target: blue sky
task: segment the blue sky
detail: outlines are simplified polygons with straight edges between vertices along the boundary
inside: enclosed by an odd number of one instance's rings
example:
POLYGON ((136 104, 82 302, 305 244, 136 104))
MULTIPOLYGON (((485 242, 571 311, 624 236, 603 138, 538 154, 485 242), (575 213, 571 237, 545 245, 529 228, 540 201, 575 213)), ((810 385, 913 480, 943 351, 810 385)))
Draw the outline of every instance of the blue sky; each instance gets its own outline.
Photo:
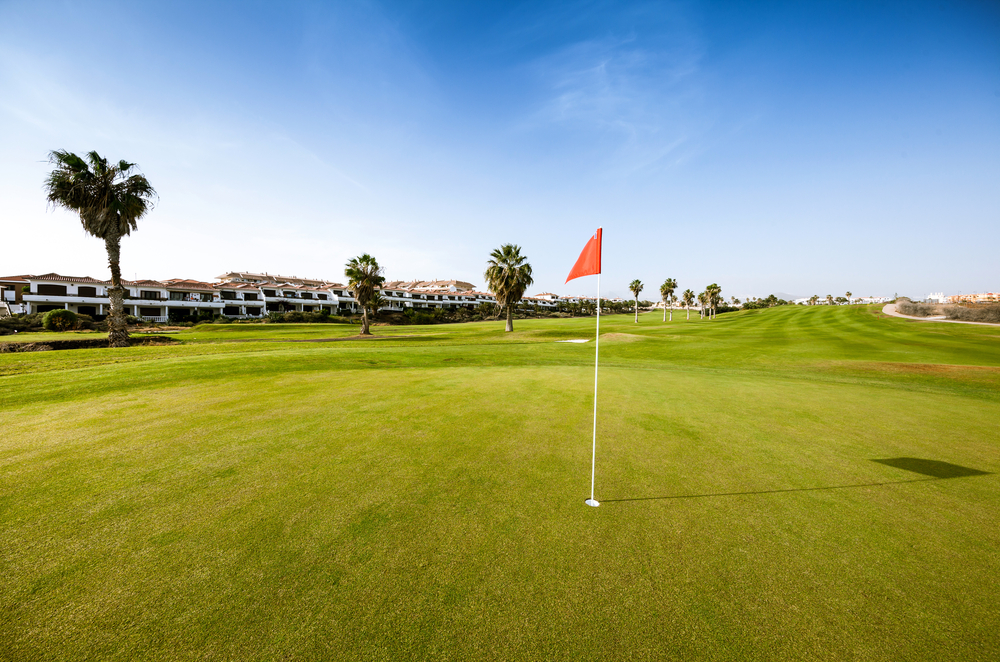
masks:
POLYGON ((507 241, 520 244, 535 268, 536 292, 593 293, 594 278, 562 282, 595 227, 605 227, 603 294, 627 296, 627 282, 641 278, 651 299, 666 276, 697 292, 716 281, 727 295, 924 294, 1000 290, 1000 5, 994 2, 677 3, 239 2, 32 2, 0 2, 0 221, 2 274, 56 272, 108 277, 102 243, 85 235, 69 212, 47 209, 41 188, 49 150, 90 151, 137 162, 161 195, 159 205, 123 243, 123 271, 127 276, 211 278, 230 269, 341 279, 345 261, 365 251, 377 256, 391 279, 456 278, 481 284, 488 251, 507 241))

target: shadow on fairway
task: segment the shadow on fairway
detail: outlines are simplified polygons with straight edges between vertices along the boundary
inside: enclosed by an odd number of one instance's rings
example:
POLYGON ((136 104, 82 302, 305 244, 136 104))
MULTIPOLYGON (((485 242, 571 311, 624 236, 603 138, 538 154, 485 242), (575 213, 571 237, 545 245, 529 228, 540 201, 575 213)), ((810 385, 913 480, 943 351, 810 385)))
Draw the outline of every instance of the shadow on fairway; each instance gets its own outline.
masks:
POLYGON ((972 476, 990 475, 992 473, 940 461, 915 458, 894 458, 890 459, 875 459, 871 461, 928 476, 927 478, 918 478, 906 480, 806 488, 794 488, 737 492, 695 494, 609 499, 601 499, 601 503, 609 503, 654 500, 684 499, 752 495, 859 488, 885 486, 972 476))
POLYGON ((941 461, 904 457, 887 459, 875 459, 871 461, 939 479, 984 475, 990 475, 990 472, 969 468, 941 461))

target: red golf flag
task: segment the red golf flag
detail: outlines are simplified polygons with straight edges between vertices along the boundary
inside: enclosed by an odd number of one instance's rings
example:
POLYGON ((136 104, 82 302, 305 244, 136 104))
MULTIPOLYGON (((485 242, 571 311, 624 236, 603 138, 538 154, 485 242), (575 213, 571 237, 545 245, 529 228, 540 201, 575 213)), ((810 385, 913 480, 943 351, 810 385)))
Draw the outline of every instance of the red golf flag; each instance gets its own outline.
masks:
POLYGON ((601 274, 601 252, 602 228, 599 228, 593 237, 589 240, 569 274, 566 280, 566 283, 576 278, 588 275, 601 274))

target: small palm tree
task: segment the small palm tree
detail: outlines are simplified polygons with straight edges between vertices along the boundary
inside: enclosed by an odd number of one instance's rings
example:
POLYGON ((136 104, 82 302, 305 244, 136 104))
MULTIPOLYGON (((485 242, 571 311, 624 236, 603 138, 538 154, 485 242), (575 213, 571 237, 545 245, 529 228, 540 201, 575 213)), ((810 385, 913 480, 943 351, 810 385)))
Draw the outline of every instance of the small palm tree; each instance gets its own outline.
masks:
POLYGON ((848 304, 850 304, 852 295, 853 294, 849 291, 846 292, 846 297, 848 301, 848 304))
POLYGON ((827 304, 832 306, 833 304, 834 306, 834 300, 832 295, 830 294, 829 293, 826 297, 827 304))
POLYGON ((673 296, 677 286, 676 280, 668 277, 661 286, 660 291, 662 300, 664 304, 664 321, 666 321, 667 313, 667 307, 670 306, 670 321, 672 321, 672 306, 673 296))
POLYGON ((818 300, 819 300, 819 296, 818 295, 814 295, 809 299, 810 305, 816 305, 818 300))
POLYGON ((635 301, 635 323, 639 322, 638 321, 638 314, 639 302, 638 298, 644 286, 640 280, 636 279, 629 284, 629 290, 633 293, 635 301))
POLYGON ((120 239, 137 228, 137 223, 152 207, 157 194, 145 177, 137 172, 137 165, 123 160, 113 165, 95 151, 88 152, 85 159, 65 150, 56 150, 49 153, 49 161, 56 167, 49 175, 44 186, 49 203, 78 213, 85 232, 105 241, 111 275, 109 329, 109 347, 126 347, 130 344, 123 304, 124 290, 121 284, 120 259, 120 239))
POLYGON ((526 290, 533 282, 532 269, 525 256, 520 255, 520 246, 512 244, 505 244, 491 252, 484 275, 489 290, 495 295, 498 305, 506 311, 506 323, 505 332, 513 332, 513 316, 514 308, 522 298, 526 290))
POLYGON ((695 297, 694 292, 690 289, 686 289, 683 293, 681 298, 682 302, 685 306, 687 318, 688 321, 690 318, 690 306, 694 303, 695 297))
POLYGON ((379 289, 383 286, 385 280, 382 269, 375 258, 368 254, 364 254, 351 259, 345 266, 345 276, 348 280, 348 289, 362 308, 362 319, 360 335, 370 335, 369 310, 373 309, 377 312, 377 306, 381 297, 379 289))

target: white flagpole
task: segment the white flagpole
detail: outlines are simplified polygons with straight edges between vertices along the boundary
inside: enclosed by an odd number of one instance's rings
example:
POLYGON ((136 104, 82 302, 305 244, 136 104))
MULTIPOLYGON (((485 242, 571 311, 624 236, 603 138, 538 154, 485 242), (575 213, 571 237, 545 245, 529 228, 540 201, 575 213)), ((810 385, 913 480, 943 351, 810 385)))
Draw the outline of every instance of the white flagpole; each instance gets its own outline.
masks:
POLYGON ((591 493, 590 499, 585 501, 586 504, 593 507, 598 507, 600 504, 594 497, 595 470, 596 464, 596 433, 597 411, 597 396, 599 353, 599 327, 601 306, 600 291, 600 273, 598 273, 597 300, 597 316, 595 346, 595 382, 594 405, 593 434, 592 459, 592 470, 591 493))

